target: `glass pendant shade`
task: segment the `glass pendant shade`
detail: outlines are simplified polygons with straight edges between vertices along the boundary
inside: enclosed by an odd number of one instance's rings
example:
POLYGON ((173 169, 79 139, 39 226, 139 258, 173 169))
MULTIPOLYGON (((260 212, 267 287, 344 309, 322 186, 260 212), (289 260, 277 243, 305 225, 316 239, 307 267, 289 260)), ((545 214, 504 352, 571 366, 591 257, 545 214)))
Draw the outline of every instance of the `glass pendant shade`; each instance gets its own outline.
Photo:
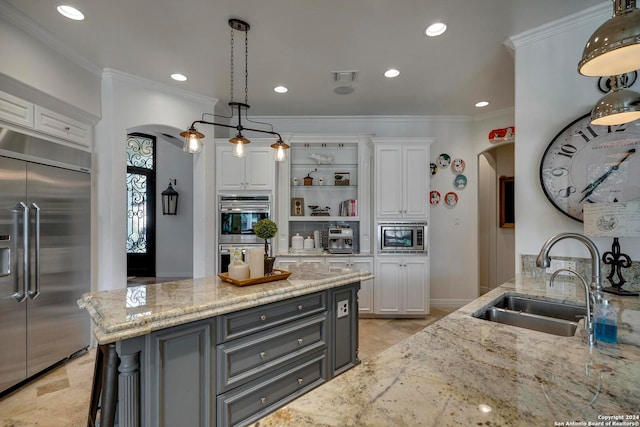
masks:
POLYGON ((603 125, 607 126, 628 123, 640 119, 640 95, 634 91, 624 88, 615 88, 599 100, 592 110, 591 115, 591 123, 595 125, 603 125))
POLYGON ((242 158, 246 156, 246 150, 244 146, 245 144, 241 141, 237 141, 239 142, 236 142, 233 150, 233 154, 235 157, 242 158))
POLYGON ((271 148, 275 149, 275 161, 281 162, 286 160, 286 150, 290 148, 289 146, 280 139, 277 142, 271 145, 271 148))
POLYGON ((185 138, 183 147, 183 151, 190 153, 197 153, 201 152, 202 148, 202 139, 205 135, 199 132, 192 126, 186 131, 179 134, 185 138))
POLYGON ((578 73, 587 76, 605 76, 620 75, 640 69, 640 10, 635 7, 635 0, 614 0, 614 16, 599 27, 591 36, 584 49, 582 57, 578 65, 578 73))

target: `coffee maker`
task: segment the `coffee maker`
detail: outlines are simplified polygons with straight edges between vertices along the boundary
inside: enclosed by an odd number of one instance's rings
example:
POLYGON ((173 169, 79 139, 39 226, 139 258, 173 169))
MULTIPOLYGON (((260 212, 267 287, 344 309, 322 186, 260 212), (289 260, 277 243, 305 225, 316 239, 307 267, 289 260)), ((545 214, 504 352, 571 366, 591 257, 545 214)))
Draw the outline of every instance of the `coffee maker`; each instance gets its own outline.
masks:
POLYGON ((333 254, 353 254, 353 230, 347 226, 333 226, 328 228, 328 240, 329 252, 333 254))

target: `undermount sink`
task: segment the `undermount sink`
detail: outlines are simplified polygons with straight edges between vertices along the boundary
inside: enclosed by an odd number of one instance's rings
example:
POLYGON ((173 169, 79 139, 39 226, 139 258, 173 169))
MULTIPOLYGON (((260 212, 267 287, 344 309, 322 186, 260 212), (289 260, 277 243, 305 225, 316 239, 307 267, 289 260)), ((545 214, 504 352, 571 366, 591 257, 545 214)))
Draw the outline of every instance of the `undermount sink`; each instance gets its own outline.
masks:
POLYGON ((586 308, 559 302, 536 299, 526 296, 511 295, 505 294, 499 299, 472 315, 477 318, 509 325, 566 337, 574 336, 579 321, 586 313, 586 308))

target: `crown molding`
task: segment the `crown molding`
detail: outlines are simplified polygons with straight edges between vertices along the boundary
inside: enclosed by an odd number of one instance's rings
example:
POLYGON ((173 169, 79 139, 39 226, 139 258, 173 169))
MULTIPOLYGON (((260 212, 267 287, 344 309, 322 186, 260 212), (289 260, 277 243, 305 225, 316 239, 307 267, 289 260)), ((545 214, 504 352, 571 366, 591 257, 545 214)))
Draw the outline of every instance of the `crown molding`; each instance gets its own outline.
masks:
POLYGON ((279 121, 294 120, 298 122, 304 121, 323 122, 350 122, 357 121, 361 123, 365 123, 369 122, 374 123, 420 123, 467 123, 472 121, 472 116, 414 116, 409 116, 256 116, 252 119, 257 119, 271 121, 279 121))
POLYGON ((554 21, 545 24, 511 37, 503 43, 508 47, 513 50, 526 45, 538 42, 565 32, 571 31, 586 24, 595 24, 605 22, 612 14, 612 6, 610 1, 588 8, 576 13, 554 21))
POLYGON ((213 108, 218 101, 218 99, 190 91, 178 88, 162 83, 110 68, 105 68, 102 73, 102 78, 129 83, 149 89, 149 90, 189 99, 199 103, 208 104, 213 108))
POLYGON ((0 17, 13 26, 23 31, 67 59, 84 69, 97 76, 101 75, 102 69, 97 65, 80 55, 65 44, 51 33, 46 30, 26 15, 14 7, 3 0, 0 0, 0 17))

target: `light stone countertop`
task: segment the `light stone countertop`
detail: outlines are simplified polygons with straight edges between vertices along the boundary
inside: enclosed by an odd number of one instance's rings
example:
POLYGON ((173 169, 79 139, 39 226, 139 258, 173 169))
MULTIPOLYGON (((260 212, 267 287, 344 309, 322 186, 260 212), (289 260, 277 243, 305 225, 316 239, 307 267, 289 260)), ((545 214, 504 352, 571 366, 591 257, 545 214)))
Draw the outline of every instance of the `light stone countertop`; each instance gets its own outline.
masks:
POLYGON ((281 300, 325 290, 369 279, 373 277, 370 273, 346 268, 328 268, 310 263, 287 267, 292 273, 287 280, 283 280, 248 286, 238 286, 228 283, 217 277, 176 281, 157 284, 136 286, 114 290, 85 293, 78 302, 79 306, 87 310, 94 323, 94 333, 98 342, 104 344, 147 334, 153 331, 281 300))
POLYGON ((624 425, 640 425, 640 347, 640 300, 637 296, 624 298, 606 294, 620 310, 618 338, 622 343, 608 349, 595 348, 589 349, 581 336, 562 337, 473 318, 472 314, 508 292, 584 305, 584 291, 573 283, 557 284, 553 290, 548 290, 543 277, 520 276, 481 297, 414 335, 306 394, 254 424, 261 427, 280 426, 411 426, 535 426, 586 425, 590 422, 605 425, 607 416, 629 416, 624 425))

